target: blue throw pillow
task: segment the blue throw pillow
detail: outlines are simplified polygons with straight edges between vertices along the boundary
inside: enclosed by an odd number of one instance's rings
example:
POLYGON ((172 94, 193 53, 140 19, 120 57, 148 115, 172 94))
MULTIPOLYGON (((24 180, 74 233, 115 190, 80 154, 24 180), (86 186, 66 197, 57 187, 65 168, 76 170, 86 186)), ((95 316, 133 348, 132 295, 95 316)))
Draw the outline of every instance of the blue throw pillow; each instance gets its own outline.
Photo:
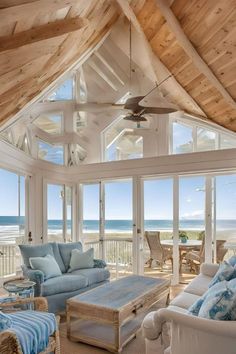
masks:
POLYGON ((204 318, 216 320, 225 320, 230 321, 228 320, 236 321, 236 279, 232 279, 231 281, 227 281, 223 282, 222 287, 217 290, 213 291, 211 290, 215 287, 212 287, 206 296, 200 309, 198 316, 204 318))
POLYGON ((70 267, 68 271, 69 272, 80 269, 84 269, 93 268, 94 266, 94 250, 95 249, 91 248, 86 251, 87 252, 82 252, 76 249, 72 250, 71 254, 70 267))
POLYGON ((33 257, 29 258, 29 261, 32 269, 34 269, 42 271, 44 273, 45 279, 47 279, 55 277, 62 275, 62 273, 54 257, 50 255, 46 255, 45 257, 33 257))
POLYGON ((236 264, 236 255, 234 255, 226 261, 228 262, 228 263, 234 267, 236 264))
POLYGON ((10 316, 7 315, 0 311, 0 332, 6 330, 12 326, 12 321, 10 317, 10 316))
POLYGON ((200 309, 206 298, 209 294, 214 294, 217 292, 222 291, 222 289, 225 289, 227 283, 226 281, 222 281, 217 283, 211 287, 197 300, 190 306, 188 310, 189 314, 196 316, 198 316, 200 309))
POLYGON ((53 249, 51 245, 47 243, 48 244, 32 245, 19 245, 20 250, 23 258, 24 263, 28 268, 32 267, 30 265, 29 258, 32 257, 43 257, 49 254, 53 256, 54 256, 53 249))
POLYGON ((77 249, 81 251, 82 253, 82 243, 80 242, 73 242, 71 243, 59 243, 58 245, 61 257, 63 261, 65 267, 65 271, 67 272, 69 268, 71 256, 71 253, 73 249, 77 249))
POLYGON ((236 268, 235 268, 230 264, 225 261, 222 263, 221 263, 217 272, 209 284, 209 288, 216 284, 216 283, 220 282, 224 280, 230 280, 236 277, 236 268))

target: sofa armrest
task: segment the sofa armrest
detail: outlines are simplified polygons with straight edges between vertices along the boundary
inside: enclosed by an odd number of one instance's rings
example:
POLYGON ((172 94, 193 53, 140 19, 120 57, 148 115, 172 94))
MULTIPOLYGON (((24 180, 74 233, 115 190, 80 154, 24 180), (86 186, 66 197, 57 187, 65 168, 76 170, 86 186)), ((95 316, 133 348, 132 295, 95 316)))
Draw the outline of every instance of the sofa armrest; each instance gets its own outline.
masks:
POLYGON ((101 259, 94 259, 94 268, 105 268, 107 265, 105 261, 101 259))
POLYGON ((205 275, 210 277, 214 277, 214 276, 218 270, 219 269, 219 265, 218 264, 202 263, 200 268, 200 272, 205 275))
POLYGON ((27 268, 24 264, 22 267, 23 273, 24 276, 30 280, 35 282, 36 284, 34 288, 34 292, 35 296, 40 296, 41 294, 41 285, 44 281, 44 276, 43 272, 39 270, 35 270, 27 268))

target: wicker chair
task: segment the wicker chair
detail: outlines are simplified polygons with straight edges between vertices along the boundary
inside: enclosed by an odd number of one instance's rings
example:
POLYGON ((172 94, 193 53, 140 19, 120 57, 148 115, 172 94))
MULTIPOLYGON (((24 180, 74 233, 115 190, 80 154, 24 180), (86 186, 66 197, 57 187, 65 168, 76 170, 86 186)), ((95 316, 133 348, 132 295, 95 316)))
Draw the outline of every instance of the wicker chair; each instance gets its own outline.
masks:
MULTIPOLYGON (((16 335, 10 330, 7 330, 0 332, 0 354, 23 354, 21 347, 16 335)), ((9 308, 16 305, 21 305, 33 303, 36 311, 42 311, 47 312, 48 310, 47 300, 41 297, 31 298, 19 299, 13 302, 7 303, 1 303, 1 308, 9 312, 9 308)), ((51 353, 60 354, 60 346, 59 329, 49 338, 49 343, 47 347, 44 351, 38 354, 47 354, 51 353)), ((57 319, 58 327, 60 319, 57 315, 57 319)))
POLYGON ((160 240, 160 232, 158 231, 145 231, 145 237, 147 241, 150 251, 150 257, 146 264, 148 264, 150 268, 151 268, 153 260, 154 260, 161 266, 161 270, 163 268, 163 264, 168 260, 171 260, 172 266, 173 268, 173 263, 172 250, 168 248, 162 246, 160 240))

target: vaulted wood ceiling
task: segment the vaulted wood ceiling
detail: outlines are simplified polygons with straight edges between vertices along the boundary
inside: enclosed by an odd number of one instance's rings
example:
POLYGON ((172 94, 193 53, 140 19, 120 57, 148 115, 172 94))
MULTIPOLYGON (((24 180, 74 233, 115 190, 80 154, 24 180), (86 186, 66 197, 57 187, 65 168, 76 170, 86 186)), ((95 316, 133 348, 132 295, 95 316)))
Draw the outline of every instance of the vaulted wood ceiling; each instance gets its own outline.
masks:
POLYGON ((129 2, 124 0, 0 0, 0 123, 2 124, 12 117, 66 71, 70 66, 76 62, 86 50, 96 45, 116 22, 121 15, 131 19, 133 25, 143 38, 145 48, 149 53, 150 60, 157 82, 169 75, 174 75, 161 86, 162 93, 169 96, 183 110, 209 119, 236 132, 236 25, 236 0, 134 0, 129 2))

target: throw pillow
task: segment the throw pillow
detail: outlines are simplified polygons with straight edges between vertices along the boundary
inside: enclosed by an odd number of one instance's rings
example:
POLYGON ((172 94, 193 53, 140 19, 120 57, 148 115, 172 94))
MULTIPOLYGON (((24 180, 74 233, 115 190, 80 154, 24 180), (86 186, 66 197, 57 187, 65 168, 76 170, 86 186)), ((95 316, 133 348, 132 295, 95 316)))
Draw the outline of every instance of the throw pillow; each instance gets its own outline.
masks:
POLYGON ((12 321, 10 317, 10 316, 7 315, 0 311, 0 332, 6 330, 11 327, 12 323, 12 321))
POLYGON ((45 277, 45 279, 47 279, 55 277, 62 275, 62 273, 54 257, 50 255, 46 255, 45 257, 33 257, 29 258, 30 265, 32 269, 39 270, 43 272, 45 277))
POLYGON ((189 307, 188 312, 190 314, 196 316, 198 316, 200 309, 207 296, 210 294, 214 294, 219 291, 220 291, 226 287, 226 281, 222 281, 217 283, 211 287, 198 299, 189 307))
POLYGON ((199 312, 199 317, 216 320, 225 320, 230 321, 228 320, 236 321, 236 279, 232 279, 231 281, 226 282, 222 282, 223 284, 222 288, 215 291, 210 291, 205 298, 199 312))
POLYGON ((86 251, 87 252, 82 252, 76 249, 72 250, 71 254, 70 267, 68 272, 72 272, 72 271, 80 269, 93 268, 94 266, 94 250, 95 249, 91 248, 86 251))
POLYGON ((225 261, 222 263, 221 263, 217 272, 209 284, 209 288, 215 284, 224 280, 230 280, 236 277, 236 268, 235 268, 231 265, 225 261))

